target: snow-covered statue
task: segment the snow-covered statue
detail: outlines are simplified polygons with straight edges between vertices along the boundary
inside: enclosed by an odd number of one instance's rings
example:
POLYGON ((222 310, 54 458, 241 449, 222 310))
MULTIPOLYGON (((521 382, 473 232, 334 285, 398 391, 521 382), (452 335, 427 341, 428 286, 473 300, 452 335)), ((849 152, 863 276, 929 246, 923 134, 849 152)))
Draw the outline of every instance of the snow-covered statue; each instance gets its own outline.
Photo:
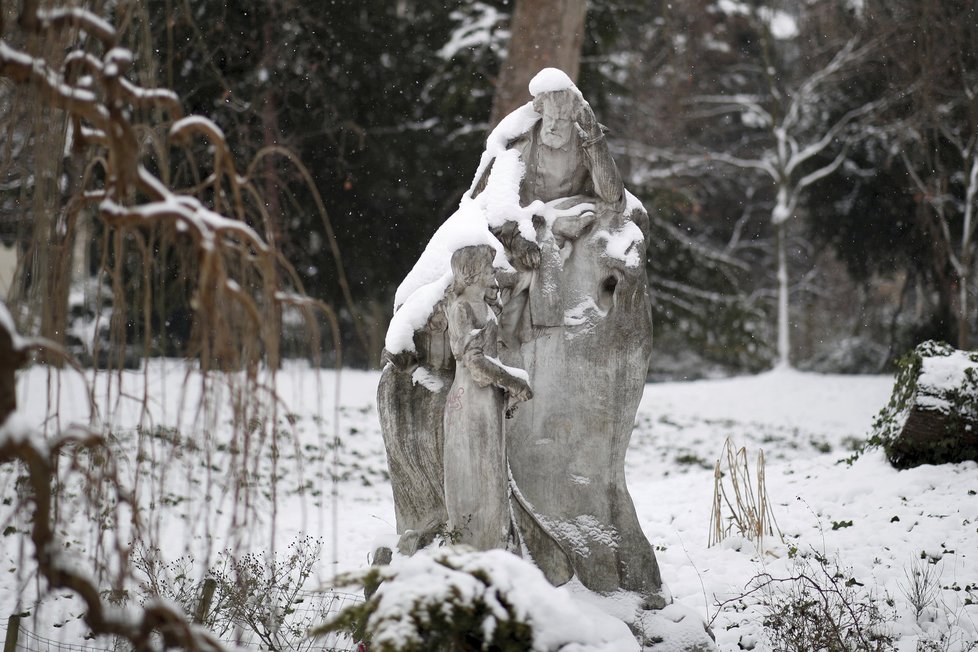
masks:
POLYGON ((509 252, 519 280, 503 292, 503 362, 525 368, 536 396, 507 423, 507 452, 513 480, 522 500, 515 501, 522 540, 547 576, 560 582, 567 562, 584 585, 596 591, 632 590, 644 595, 652 607, 665 604, 655 553, 641 530, 625 484, 624 458, 646 377, 651 350, 651 322, 645 266, 648 217, 638 201, 626 192, 600 127, 580 92, 563 73, 549 68, 535 77, 529 87, 534 102, 509 115, 494 132, 471 196, 486 203, 487 225, 509 252), (516 189, 520 209, 498 207, 502 199, 510 203, 516 189))
MULTIPOLYGON (((630 591, 646 609, 661 609, 671 601, 662 584, 654 551, 641 530, 625 481, 624 459, 649 365, 652 329, 645 268, 648 216, 638 200, 625 190, 599 123, 578 89, 562 71, 545 68, 529 84, 534 100, 507 116, 490 135, 474 181, 455 213, 439 228, 395 295, 395 312, 384 343, 388 360, 379 388, 379 408, 390 462, 401 551, 409 553, 430 539, 433 524, 439 523, 471 530, 469 542, 480 548, 505 547, 519 553, 525 550, 552 583, 560 585, 576 576, 586 588, 599 592, 630 591), (533 395, 505 420, 497 418, 503 401, 524 400, 533 395), (460 494, 487 502, 482 511, 454 505, 460 494), (491 278, 499 282, 498 326, 494 315, 491 278), (436 478, 445 482, 440 502, 429 484, 436 478), (456 405, 455 392, 462 389, 473 405, 456 405), (429 343, 447 333, 448 344, 435 350, 429 343), (461 258, 483 271, 462 273, 461 258), (449 379, 448 351, 455 357, 454 377, 449 379), (507 499, 505 514, 499 505, 500 486, 507 499), (416 460, 398 459, 420 450, 416 460), (443 466, 433 460, 442 449, 443 466)), ((712 649, 699 624, 703 644, 682 649, 712 649)))
POLYGON ((503 427, 504 413, 511 415, 516 403, 530 399, 532 395, 524 372, 506 367, 496 358, 498 337, 497 317, 490 304, 496 304, 497 284, 493 267, 494 249, 487 245, 463 247, 454 252, 451 258, 453 281, 448 293, 447 313, 449 342, 456 361, 455 377, 444 408, 444 484, 449 529, 459 541, 483 550, 509 547, 514 540, 509 501, 509 484, 503 427))

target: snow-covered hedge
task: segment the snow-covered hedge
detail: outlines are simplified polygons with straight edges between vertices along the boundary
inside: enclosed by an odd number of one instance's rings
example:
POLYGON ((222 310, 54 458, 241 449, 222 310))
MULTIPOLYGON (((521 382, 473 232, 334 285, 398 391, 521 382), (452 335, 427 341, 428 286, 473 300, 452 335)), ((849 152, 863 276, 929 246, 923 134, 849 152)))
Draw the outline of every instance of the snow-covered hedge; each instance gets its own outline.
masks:
POLYGON ((875 419, 869 444, 883 447, 889 460, 895 467, 906 468, 926 463, 933 464, 962 461, 967 459, 978 460, 978 352, 960 351, 944 343, 927 341, 919 345, 899 362, 899 371, 889 403, 875 419))
POLYGON ((396 558, 391 566, 377 566, 355 580, 375 590, 367 601, 347 608, 326 624, 322 631, 350 631, 372 651, 425 652, 432 650, 480 650, 561 652, 625 652, 639 649, 636 640, 623 622, 597 610, 583 608, 568 592, 551 586, 540 571, 530 563, 502 550, 491 550, 483 552, 437 549, 433 551, 422 551, 409 558, 396 558))

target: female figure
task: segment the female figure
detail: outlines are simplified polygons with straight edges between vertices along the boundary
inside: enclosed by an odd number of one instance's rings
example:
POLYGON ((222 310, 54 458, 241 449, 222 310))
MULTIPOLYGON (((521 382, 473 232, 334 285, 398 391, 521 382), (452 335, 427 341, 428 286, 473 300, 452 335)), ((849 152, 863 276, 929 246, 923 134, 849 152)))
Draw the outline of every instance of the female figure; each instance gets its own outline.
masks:
POLYGON ((478 549, 505 548, 511 539, 511 524, 509 504, 509 482, 503 423, 505 410, 511 410, 517 402, 528 400, 533 396, 524 371, 504 366, 496 357, 498 328, 495 313, 489 303, 496 304, 497 285, 492 265, 495 250, 487 245, 464 247, 454 252, 451 261, 454 281, 447 298, 448 333, 450 346, 456 361, 455 379, 446 401, 444 420, 445 497, 450 529, 458 534, 460 541, 478 549))

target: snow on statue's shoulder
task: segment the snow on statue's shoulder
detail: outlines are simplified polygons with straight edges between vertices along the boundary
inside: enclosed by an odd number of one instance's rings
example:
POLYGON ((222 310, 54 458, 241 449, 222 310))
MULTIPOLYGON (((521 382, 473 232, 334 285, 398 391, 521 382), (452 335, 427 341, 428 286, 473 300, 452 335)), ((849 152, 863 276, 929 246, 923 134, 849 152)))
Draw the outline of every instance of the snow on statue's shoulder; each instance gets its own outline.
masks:
POLYGON ((454 251, 467 246, 488 245, 494 248, 496 254, 493 264, 497 269, 512 270, 502 245, 489 229, 484 210, 478 203, 464 197, 459 209, 439 227, 414 266, 397 289, 394 302, 395 312, 390 323, 385 340, 385 348, 392 354, 407 351, 415 352, 414 332, 423 329, 438 303, 444 296, 452 281, 451 258, 454 251))
POLYGON ((623 213, 627 216, 637 210, 643 213, 647 213, 647 212, 642 203, 638 198, 625 188, 626 207, 623 213))
POLYGON ((396 310, 406 303, 411 295, 424 286, 436 281, 451 270, 450 260, 453 252, 465 246, 491 245, 497 252, 494 265, 501 268, 510 268, 501 243, 490 233, 484 212, 478 204, 468 199, 464 199, 459 209, 442 224, 433 235, 412 269, 399 286, 395 294, 394 306, 396 310))
POLYGON ((482 155, 471 185, 466 194, 466 198, 471 198, 478 184, 497 157, 506 151, 511 142, 530 131, 541 117, 532 106, 532 102, 528 102, 504 117, 488 136, 485 149, 482 155))
POLYGON ((533 211, 519 206, 519 189, 524 173, 524 166, 517 153, 506 149, 513 140, 530 131, 540 118, 530 102, 505 117, 489 136, 474 181, 454 214, 447 219, 435 233, 414 266, 396 290, 394 304, 395 313, 387 332, 385 347, 391 353, 415 350, 413 339, 414 331, 422 329, 451 283, 451 255, 464 246, 491 245, 496 251, 494 267, 508 271, 512 269, 502 245, 490 230, 509 220, 517 222, 524 237, 535 239, 530 220, 533 211), (490 168, 487 185, 478 197, 473 197, 476 186, 490 168))
POLYGON ((543 69, 535 75, 529 83, 529 92, 534 97, 544 93, 567 90, 577 90, 577 88, 569 76, 560 69, 550 67, 543 69))

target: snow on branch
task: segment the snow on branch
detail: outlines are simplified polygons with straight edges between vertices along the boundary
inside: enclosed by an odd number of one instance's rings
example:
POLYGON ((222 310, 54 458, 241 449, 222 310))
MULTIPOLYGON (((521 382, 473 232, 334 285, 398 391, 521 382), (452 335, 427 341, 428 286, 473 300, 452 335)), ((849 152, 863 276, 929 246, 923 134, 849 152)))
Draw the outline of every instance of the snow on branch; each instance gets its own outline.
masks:
POLYGON ((60 31, 66 28, 80 29, 100 40, 108 48, 116 42, 117 36, 116 30, 106 21, 94 13, 78 7, 60 8, 49 10, 38 10, 33 15, 26 6, 21 16, 21 22, 25 27, 32 28, 38 31, 60 31))
MULTIPOLYGON (((275 311, 284 303, 315 309, 337 326, 332 308, 319 301, 299 302, 294 298, 305 295, 299 275, 260 229, 261 224, 271 234, 261 195, 248 174, 239 174, 221 128, 200 116, 185 117, 178 95, 167 89, 142 87, 126 77, 133 66, 133 52, 117 45, 118 35, 112 26, 92 13, 78 9, 37 10, 37 2, 26 1, 17 24, 35 38, 49 38, 68 28, 85 33, 68 49, 60 67, 0 40, 0 74, 35 90, 37 101, 67 113, 75 145, 97 148, 102 174, 86 174, 76 201, 96 207, 98 219, 140 239, 150 230, 194 250, 196 276, 190 303, 197 315, 189 353, 222 366, 254 365, 261 359, 277 366, 280 323, 275 311), (204 182, 178 193, 150 172, 158 166, 144 163, 143 129, 158 126, 146 123, 159 114, 172 122, 167 133, 172 143, 189 146, 203 138, 213 154, 213 173, 200 175, 204 182)), ((319 341, 318 327, 312 313, 305 314, 311 341, 319 341)), ((310 175, 304 175, 312 193, 318 197, 310 175)))

